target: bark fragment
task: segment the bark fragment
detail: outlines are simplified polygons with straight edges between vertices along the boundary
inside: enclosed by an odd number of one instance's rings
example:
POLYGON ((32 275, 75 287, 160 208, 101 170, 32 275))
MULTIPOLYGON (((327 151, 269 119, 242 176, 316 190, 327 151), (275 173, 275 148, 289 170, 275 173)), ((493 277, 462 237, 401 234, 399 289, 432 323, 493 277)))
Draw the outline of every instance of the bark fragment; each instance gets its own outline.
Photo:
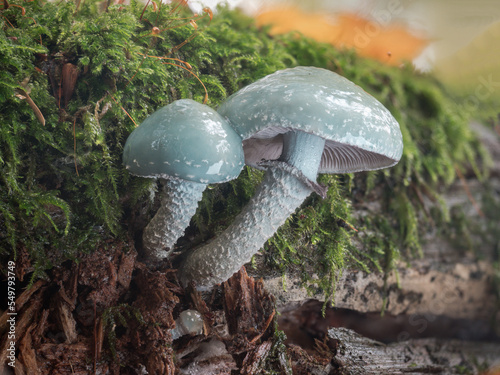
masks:
POLYGON ((252 349, 256 346, 257 340, 267 338, 265 334, 275 313, 274 306, 274 299, 264 288, 262 280, 256 281, 247 275, 245 268, 243 266, 240 271, 231 277, 228 281, 223 284, 224 296, 224 309, 228 327, 228 331, 232 338, 229 347, 231 353, 238 354, 246 352, 252 349))
POLYGON ((338 367, 338 374, 402 374, 406 373, 417 374, 460 374, 466 372, 471 373, 477 373, 500 365, 499 345, 488 343, 475 343, 466 341, 452 340, 422 339, 399 342, 387 345, 366 338, 350 330, 343 328, 335 328, 328 331, 328 337, 338 341, 338 350, 334 357, 334 361, 338 367))

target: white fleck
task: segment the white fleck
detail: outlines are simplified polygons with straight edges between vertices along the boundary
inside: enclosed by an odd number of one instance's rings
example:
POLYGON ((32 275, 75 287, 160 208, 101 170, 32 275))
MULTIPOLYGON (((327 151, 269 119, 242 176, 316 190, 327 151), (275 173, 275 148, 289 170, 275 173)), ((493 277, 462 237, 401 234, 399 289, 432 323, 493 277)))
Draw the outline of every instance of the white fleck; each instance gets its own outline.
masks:
POLYGON ((220 140, 218 144, 216 145, 216 149, 218 153, 225 153, 229 151, 230 149, 230 144, 227 140, 223 139, 224 140, 220 140))
POLYGON ((158 140, 156 140, 152 142, 151 146, 152 150, 158 150, 160 147, 160 141, 158 140))
POLYGON ((206 173, 207 174, 211 175, 215 174, 219 174, 220 172, 220 170, 223 164, 223 162, 222 160, 217 163, 216 163, 209 167, 206 173))

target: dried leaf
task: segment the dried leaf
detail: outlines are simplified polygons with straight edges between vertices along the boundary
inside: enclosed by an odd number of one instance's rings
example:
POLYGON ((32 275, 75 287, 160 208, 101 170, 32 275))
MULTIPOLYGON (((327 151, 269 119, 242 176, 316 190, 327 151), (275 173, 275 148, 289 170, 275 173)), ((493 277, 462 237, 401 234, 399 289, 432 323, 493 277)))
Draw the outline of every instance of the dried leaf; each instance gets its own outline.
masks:
POLYGON ((403 27, 389 22, 379 22, 366 19, 354 14, 347 13, 336 15, 336 22, 332 22, 330 14, 318 13, 308 13, 296 7, 275 7, 262 12, 256 17, 258 25, 273 25, 270 32, 274 35, 286 33, 292 31, 297 31, 318 41, 328 43, 341 48, 354 48, 360 55, 370 57, 391 65, 398 65, 403 61, 411 60, 417 56, 428 43, 426 39, 412 34, 403 27))
POLYGON ((63 66, 62 73, 62 94, 64 99, 65 107, 66 107, 73 94, 78 76, 79 71, 77 67, 71 63, 67 63, 63 66))

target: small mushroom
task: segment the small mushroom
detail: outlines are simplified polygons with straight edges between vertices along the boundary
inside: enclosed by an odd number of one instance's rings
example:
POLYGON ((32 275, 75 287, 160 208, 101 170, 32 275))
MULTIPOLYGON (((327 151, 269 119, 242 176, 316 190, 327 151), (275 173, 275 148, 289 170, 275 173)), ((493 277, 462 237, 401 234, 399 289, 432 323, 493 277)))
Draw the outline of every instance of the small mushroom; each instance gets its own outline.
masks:
POLYGON ((196 210, 207 184, 226 182, 237 177, 243 168, 244 160, 241 139, 226 121, 214 109, 189 99, 182 99, 174 102, 156 111, 131 133, 124 145, 123 162, 130 173, 142 177, 165 179, 164 190, 160 208, 143 232, 143 247, 147 256, 153 259, 164 258, 168 256, 177 240, 184 232, 196 210))
POLYGON ((288 218, 311 192, 315 191, 324 196, 327 191, 316 183, 317 173, 344 173, 379 169, 395 165, 401 157, 403 148, 402 136, 397 122, 383 105, 352 82, 330 71, 312 67, 297 67, 276 72, 242 89, 227 99, 219 109, 219 113, 229 120, 243 140, 246 164, 267 169, 265 176, 255 195, 231 225, 214 241, 196 249, 188 255, 180 270, 180 280, 185 285, 194 280, 199 290, 207 290, 215 284, 226 280, 252 257, 288 218))
POLYGON ((181 312, 179 316, 175 321, 175 327, 171 331, 172 339, 175 340, 182 336, 189 334, 192 335, 198 335, 204 333, 204 323, 202 315, 196 310, 189 309, 181 312))

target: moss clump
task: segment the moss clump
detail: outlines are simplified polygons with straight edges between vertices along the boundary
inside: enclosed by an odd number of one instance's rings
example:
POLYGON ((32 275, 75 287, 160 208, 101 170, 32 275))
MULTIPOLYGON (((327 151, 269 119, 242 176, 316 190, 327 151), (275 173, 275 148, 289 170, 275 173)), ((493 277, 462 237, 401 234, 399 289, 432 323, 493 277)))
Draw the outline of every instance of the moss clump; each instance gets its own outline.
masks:
MULTIPOLYGON (((208 104, 215 107, 227 96, 243 86, 277 70, 298 65, 312 65, 333 70, 360 85, 382 102, 400 122, 406 147, 401 162, 391 170, 350 176, 325 176, 320 179, 329 186, 328 197, 323 202, 313 195, 267 245, 269 262, 283 271, 293 266, 301 269, 304 281, 331 297, 335 277, 348 258, 366 268, 390 268, 400 248, 419 249, 419 214, 422 210, 422 196, 436 197, 438 185, 452 183, 456 169, 471 165, 478 172, 477 160, 485 157, 467 126, 467 117, 458 104, 449 99, 432 77, 420 76, 408 68, 392 68, 358 57, 353 51, 341 51, 294 34, 272 38, 239 13, 221 8, 210 23, 208 15, 197 21, 197 30, 180 19, 179 9, 163 4, 157 8, 133 1, 129 6, 109 6, 97 1, 87 0, 78 6, 73 2, 10 2, 25 8, 25 16, 17 6, 1 10, 0 51, 0 228, 0 255, 15 259, 18 248, 27 248, 37 277, 47 268, 82 251, 90 251, 98 238, 139 232, 147 221, 157 187, 155 181, 132 177, 122 168, 121 157, 123 144, 135 125, 129 116, 139 123, 156 109, 179 98, 191 98, 201 102, 206 97, 199 78, 208 91, 208 104), (377 219, 369 215, 355 221, 351 216, 351 204, 369 198, 370 194, 379 197, 384 210, 392 213, 377 219), (355 229, 365 232, 365 243, 373 246, 367 253, 350 244, 355 229), (303 266, 305 262, 311 263, 318 276, 313 280, 303 266), (27 93, 46 120, 43 126, 34 107, 28 104, 27 93), (159 59, 151 56, 174 58, 178 60, 159 59)), ((214 235, 226 225, 251 196, 260 179, 260 173, 247 168, 237 181, 207 190, 191 231, 195 238, 188 246, 214 235)))
POLYGON ((96 239, 103 236, 123 236, 128 226, 123 214, 131 211, 134 204, 147 202, 156 188, 156 183, 150 180, 133 178, 122 168, 121 159, 123 142, 135 126, 131 118, 139 122, 156 109, 177 99, 189 97, 202 102, 206 95, 197 75, 208 89, 210 105, 216 105, 229 93, 260 76, 285 67, 286 57, 274 54, 266 60, 262 56, 271 55, 272 41, 261 42, 256 35, 236 31, 227 20, 218 17, 207 30, 208 16, 198 22, 198 32, 190 24, 182 25, 180 10, 164 5, 158 9, 136 2, 127 7, 114 6, 102 10, 102 3, 95 1, 82 2, 78 9, 74 2, 43 3, 36 1, 25 3, 12 2, 10 8, 2 10, 0 46, 0 101, 1 105, 0 154, 0 222, 3 228, 0 234, 0 253, 15 258, 19 247, 27 248, 36 267, 40 271, 82 251, 91 250, 96 239), (34 112, 39 110, 45 121, 43 126, 34 112), (37 108, 28 105, 27 92, 37 108), (146 56, 172 57, 178 60, 160 59, 146 56), (152 27, 158 27, 161 31, 153 36, 152 27), (15 4, 24 7, 25 17, 15 4), (190 40, 183 48, 175 48, 186 41, 190 40))

